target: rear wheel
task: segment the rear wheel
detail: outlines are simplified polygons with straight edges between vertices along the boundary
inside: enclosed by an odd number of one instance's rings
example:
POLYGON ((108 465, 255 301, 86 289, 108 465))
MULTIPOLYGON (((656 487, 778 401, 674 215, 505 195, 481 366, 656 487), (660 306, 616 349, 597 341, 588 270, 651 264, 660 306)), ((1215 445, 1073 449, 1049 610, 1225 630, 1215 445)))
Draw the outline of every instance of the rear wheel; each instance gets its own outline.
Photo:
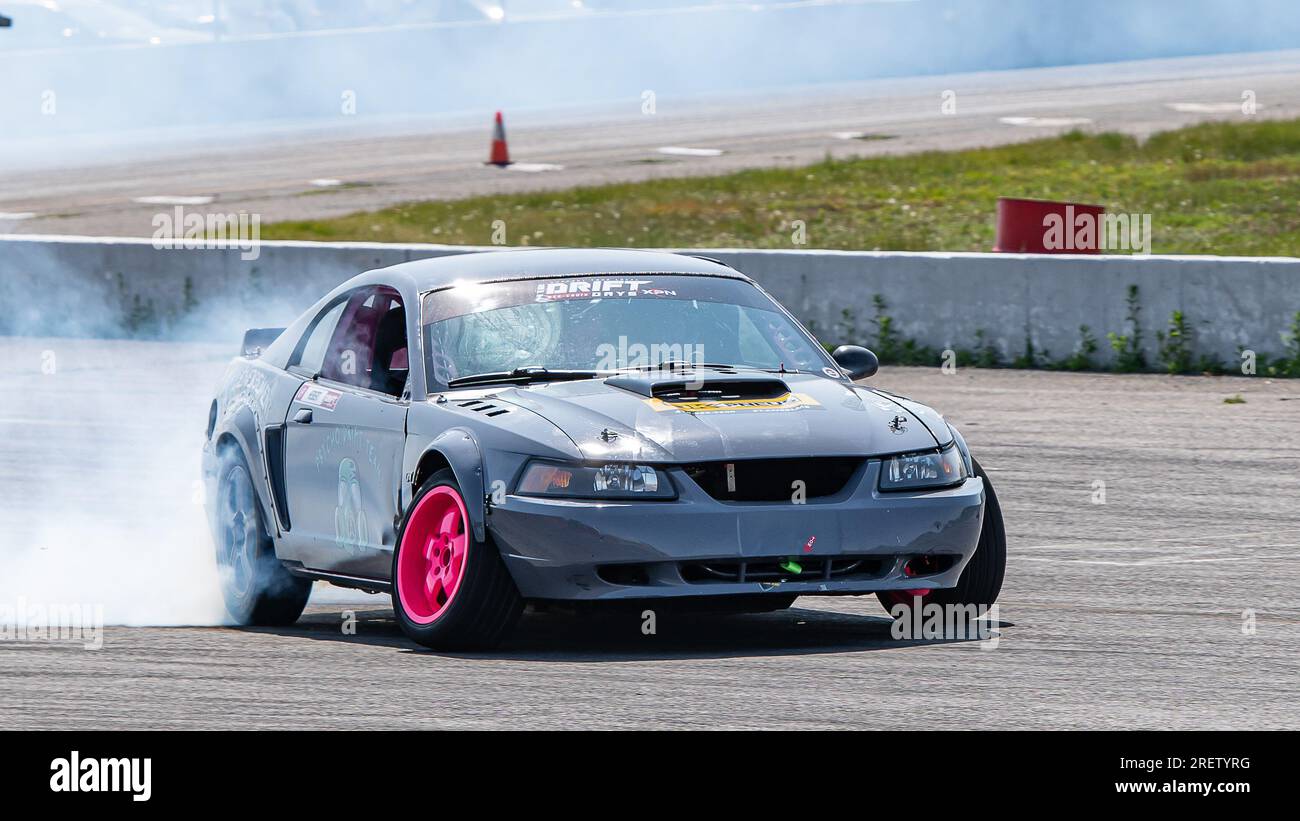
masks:
POLYGON ((485 649, 495 646, 513 627, 523 609, 523 602, 495 546, 489 541, 476 541, 463 497, 452 472, 445 469, 433 475, 419 490, 403 521, 393 561, 393 607, 403 631, 415 642, 437 650, 462 650, 485 649))
POLYGON ((240 625, 286 625, 294 623, 301 615, 310 593, 310 582, 290 575, 275 555, 273 542, 267 530, 247 464, 238 450, 231 448, 225 451, 221 463, 215 526, 216 551, 224 601, 233 620, 240 625))
POLYGON ((977 461, 972 460, 975 475, 983 479, 985 487, 985 503, 981 533, 975 554, 965 567, 955 588, 944 589, 879 591, 876 595, 884 607, 890 611, 898 604, 911 605, 918 596, 923 604, 992 606, 996 602, 1003 582, 1006 560, 1006 536, 1000 505, 992 484, 977 461))

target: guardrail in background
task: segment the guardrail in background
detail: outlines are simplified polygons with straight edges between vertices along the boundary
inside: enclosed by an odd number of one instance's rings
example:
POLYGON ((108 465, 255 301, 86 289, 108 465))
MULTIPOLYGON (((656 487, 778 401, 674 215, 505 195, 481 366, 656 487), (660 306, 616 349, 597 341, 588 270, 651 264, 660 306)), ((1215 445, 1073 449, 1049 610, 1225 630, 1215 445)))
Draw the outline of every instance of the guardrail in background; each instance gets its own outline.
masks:
MULTIPOLYGON (((722 259, 757 280, 827 342, 879 345, 878 296, 896 339, 938 351, 994 351, 1006 362, 1022 356, 1030 346, 1037 356, 1060 360, 1080 347, 1080 326, 1087 326, 1099 342, 1096 363, 1115 361, 1106 333, 1129 333, 1130 287, 1136 285, 1145 353, 1156 363, 1156 332, 1167 328, 1174 311, 1181 311, 1194 335, 1195 354, 1218 358, 1227 368, 1236 368, 1241 347, 1263 353, 1279 352, 1300 304, 1300 258, 1045 256, 1009 254, 697 249, 688 252, 722 259)), ((245 261, 236 247, 196 250, 157 250, 148 239, 0 235, 0 334, 231 340, 232 351, 245 327, 283 325, 334 286, 361 271, 421 258, 503 249, 491 247, 364 243, 263 242, 257 260, 245 261)))

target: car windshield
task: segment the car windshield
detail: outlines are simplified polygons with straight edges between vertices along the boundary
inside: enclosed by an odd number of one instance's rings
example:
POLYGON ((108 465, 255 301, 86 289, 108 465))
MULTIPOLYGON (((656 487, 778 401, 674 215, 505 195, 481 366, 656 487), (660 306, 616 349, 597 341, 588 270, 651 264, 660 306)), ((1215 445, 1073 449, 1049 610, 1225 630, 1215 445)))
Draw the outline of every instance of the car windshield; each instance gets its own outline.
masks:
POLYGON ((550 371, 608 371, 659 366, 672 361, 807 371, 833 367, 833 361, 766 294, 746 281, 716 277, 647 274, 622 276, 542 279, 456 286, 424 295, 422 319, 429 386, 446 386, 453 380, 526 368, 544 368, 550 371))

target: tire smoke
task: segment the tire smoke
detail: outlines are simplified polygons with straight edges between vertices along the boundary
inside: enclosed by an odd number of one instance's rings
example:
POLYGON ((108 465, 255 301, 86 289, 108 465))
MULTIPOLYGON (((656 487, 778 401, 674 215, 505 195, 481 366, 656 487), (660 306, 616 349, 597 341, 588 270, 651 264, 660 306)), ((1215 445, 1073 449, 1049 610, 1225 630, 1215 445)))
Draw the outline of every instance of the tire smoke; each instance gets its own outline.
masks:
POLYGON ((21 598, 30 607, 101 607, 107 625, 214 625, 226 621, 199 479, 200 451, 211 389, 233 349, 227 346, 115 340, 0 337, 0 553, 4 566, 0 582, 0 612, 9 612, 21 598))

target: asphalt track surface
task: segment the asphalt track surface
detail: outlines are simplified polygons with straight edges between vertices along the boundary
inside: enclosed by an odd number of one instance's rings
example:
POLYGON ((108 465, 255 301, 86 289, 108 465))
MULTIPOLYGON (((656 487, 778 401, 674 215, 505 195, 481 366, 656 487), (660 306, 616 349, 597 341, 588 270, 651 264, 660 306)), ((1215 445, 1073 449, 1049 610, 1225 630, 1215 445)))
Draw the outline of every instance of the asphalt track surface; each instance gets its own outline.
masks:
MULTIPOLYGON (((1300 383, 1255 378, 1132 376, 889 367, 871 381, 933 404, 960 427, 995 482, 1005 511, 1010 553, 996 648, 973 642, 898 641, 875 598, 801 598, 793 609, 765 616, 659 617, 656 635, 643 635, 637 615, 582 618, 560 614, 526 614, 516 634, 497 652, 439 655, 404 640, 384 599, 321 587, 303 619, 291 628, 109 627, 100 651, 68 644, 0 642, 0 726, 7 728, 1151 728, 1300 728, 1300 614, 1296 549, 1300 544, 1300 383), (346 610, 357 615, 355 635, 342 631, 346 610), (1254 634, 1243 633, 1244 611, 1255 611, 1254 634)), ((200 425, 223 352, 209 346, 0 338, 0 528, 9 558, 24 550, 36 516, 70 517, 99 497, 151 486, 143 471, 161 458, 187 457, 158 451, 171 430, 191 435, 200 425), (92 459, 97 444, 117 443, 113 460, 92 459), (46 351, 59 354, 56 374, 41 371, 46 351)), ((105 544, 136 524, 110 507, 95 513, 105 544)), ((199 541, 164 538, 161 545, 135 542, 127 550, 208 551, 199 541)), ((127 583, 107 570, 104 589, 127 583)), ((31 578, 33 592, 59 580, 31 578)), ((166 490, 159 509, 176 502, 166 490)))
POLYGON ((153 217, 175 197, 212 198, 210 203, 186 206, 190 211, 260 214, 263 222, 330 217, 410 201, 719 173, 747 168, 804 165, 825 158, 955 149, 1021 141, 1078 128, 1144 135, 1209 119, 1242 119, 1243 93, 1253 92, 1257 118, 1300 117, 1300 50, 887 80, 752 93, 711 99, 655 98, 654 114, 644 114, 641 96, 580 109, 505 112, 512 154, 519 164, 506 171, 486 166, 491 112, 410 121, 313 123, 154 135, 146 146, 103 136, 59 146, 14 144, 5 149, 9 164, 38 150, 59 158, 59 166, 9 170, 0 175, 0 232, 150 237, 153 217), (715 149, 717 156, 663 154, 661 148, 715 149), (946 91, 955 93, 955 114, 942 113, 946 91), (336 181, 335 188, 315 185, 318 180, 336 181))

